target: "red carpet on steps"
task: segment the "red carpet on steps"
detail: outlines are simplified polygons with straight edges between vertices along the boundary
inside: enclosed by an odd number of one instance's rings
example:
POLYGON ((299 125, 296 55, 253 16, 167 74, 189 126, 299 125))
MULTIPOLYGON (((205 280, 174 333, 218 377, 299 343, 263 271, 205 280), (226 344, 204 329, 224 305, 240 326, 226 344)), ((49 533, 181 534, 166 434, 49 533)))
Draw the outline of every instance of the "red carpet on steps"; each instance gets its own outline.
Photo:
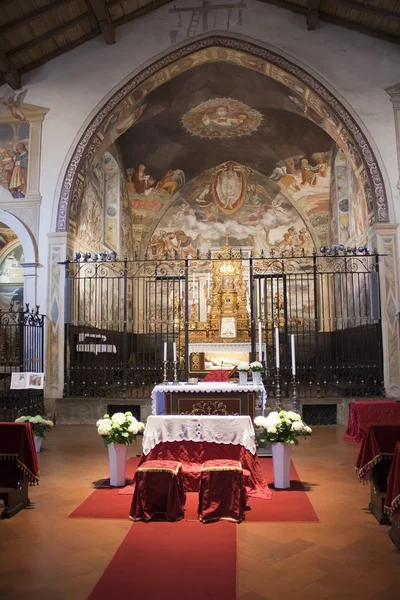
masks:
POLYGON ((91 594, 88 600, 108 600, 120 597, 126 600, 148 600, 165 599, 188 600, 236 600, 236 545, 237 528, 234 523, 221 522, 203 526, 200 522, 181 521, 176 523, 157 522, 141 523, 134 523, 111 562, 91 594))
MULTIPOLYGON (((264 476, 273 493, 270 500, 250 498, 249 503, 252 509, 245 512, 245 522, 319 522, 318 517, 292 463, 291 468, 291 488, 287 490, 274 490, 273 485, 273 472, 272 459, 265 458, 259 460, 264 476)), ((129 511, 133 495, 119 494, 119 488, 109 488, 106 481, 97 489, 70 514, 71 518, 125 519, 129 518, 129 511)), ((187 493, 185 516, 185 521, 197 521, 197 505, 198 497, 197 493, 187 493)), ((139 458, 130 458, 127 464, 127 478, 131 480, 138 464, 139 458)), ((178 526, 178 522, 174 524, 165 523, 166 526, 178 526)), ((209 525, 202 528, 213 527, 209 525)), ((154 525, 159 526, 160 522, 154 525)))

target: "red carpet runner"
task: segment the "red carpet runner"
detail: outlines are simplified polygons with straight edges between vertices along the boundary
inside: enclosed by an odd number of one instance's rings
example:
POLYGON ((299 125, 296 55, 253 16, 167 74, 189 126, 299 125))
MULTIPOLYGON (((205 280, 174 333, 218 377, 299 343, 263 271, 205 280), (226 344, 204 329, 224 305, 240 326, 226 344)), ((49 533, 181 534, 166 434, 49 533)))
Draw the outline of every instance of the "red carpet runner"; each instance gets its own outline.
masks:
POLYGON ((90 596, 88 600, 108 600, 115 598, 150 600, 162 599, 191 600, 236 600, 236 544, 237 526, 231 523, 221 522, 210 525, 203 525, 198 522, 181 521, 176 523, 153 522, 145 523, 134 523, 120 547, 90 596))
MULTIPOLYGON (((291 488, 287 490, 274 490, 272 486, 273 474, 272 459, 260 459, 260 464, 265 478, 272 491, 272 500, 267 500, 252 498, 248 499, 252 510, 245 512, 245 522, 319 522, 318 517, 292 463, 291 468, 291 488)), ((125 519, 129 518, 129 512, 132 499, 132 495, 120 494, 118 488, 114 489, 103 485, 101 489, 96 489, 91 495, 76 508, 70 516, 72 518, 88 518, 125 519)), ((185 514, 185 521, 197 521, 197 507, 198 493, 188 493, 185 514)), ((138 458, 131 458, 127 464, 127 474, 128 480, 132 478, 138 464, 138 458)), ((215 525, 207 525, 202 528, 212 527, 215 525)), ((161 523, 155 523, 157 527, 161 523)))

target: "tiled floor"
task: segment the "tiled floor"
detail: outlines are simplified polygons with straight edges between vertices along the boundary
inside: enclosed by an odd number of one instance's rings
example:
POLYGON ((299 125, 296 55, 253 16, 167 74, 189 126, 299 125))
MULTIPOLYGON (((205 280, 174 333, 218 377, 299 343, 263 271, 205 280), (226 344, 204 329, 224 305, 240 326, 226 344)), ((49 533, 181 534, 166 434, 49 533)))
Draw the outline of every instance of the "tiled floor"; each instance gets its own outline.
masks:
MULTIPOLYGON (((314 429, 313 435, 294 449, 294 462, 300 476, 310 489, 309 494, 321 523, 241 523, 238 535, 238 600, 331 599, 400 600, 400 554, 389 540, 387 527, 379 526, 366 509, 369 497, 369 489, 359 484, 354 473, 354 466, 359 446, 342 442, 343 427, 323 427, 314 429)), ((41 481, 39 486, 31 489, 30 496, 35 505, 7 521, 0 521, 0 599, 5 600, 35 599, 46 600, 85 600, 119 546, 131 525, 130 521, 67 519, 67 515, 90 494, 93 482, 107 476, 107 454, 93 426, 57 426, 47 437, 40 457, 41 481)), ((136 454, 137 445, 128 449, 128 456, 136 454)), ((115 598, 122 597, 116 590, 115 598)))

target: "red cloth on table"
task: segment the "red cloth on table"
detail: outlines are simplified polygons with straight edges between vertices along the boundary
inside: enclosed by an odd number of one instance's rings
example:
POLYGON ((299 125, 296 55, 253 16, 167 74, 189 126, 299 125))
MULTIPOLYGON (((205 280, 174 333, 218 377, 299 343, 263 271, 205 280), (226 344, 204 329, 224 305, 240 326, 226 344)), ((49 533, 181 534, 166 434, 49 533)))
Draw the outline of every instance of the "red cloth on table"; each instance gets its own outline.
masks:
POLYGON ((209 460, 222 459, 235 460, 240 462, 243 468, 247 495, 268 500, 273 496, 264 478, 257 456, 253 454, 242 445, 230 444, 220 444, 213 442, 178 441, 180 442, 162 442, 158 444, 146 455, 142 455, 139 462, 139 466, 149 460, 176 460, 182 463, 185 491, 197 492, 199 489, 202 464, 209 460))
POLYGON ((201 472, 198 513, 200 521, 205 522, 220 520, 230 520, 236 522, 241 522, 244 518, 244 511, 246 504, 246 494, 243 479, 242 467, 239 461, 227 460, 209 460, 203 464, 201 472))
POLYGON ((396 444, 392 463, 388 478, 388 485, 384 505, 385 503, 385 509, 388 513, 392 514, 396 512, 400 512, 400 440, 396 444))
POLYGON ((396 424, 400 424, 400 403, 393 400, 371 400, 367 401, 354 401, 350 403, 349 410, 349 419, 347 429, 344 438, 346 441, 357 442, 361 442, 369 425, 381 423, 396 424))
POLYGON ((229 371, 220 369, 217 370, 209 372, 203 380, 203 381, 208 382, 228 382, 229 380, 229 371))
POLYGON ((374 425, 370 425, 367 430, 363 441, 361 445, 356 465, 356 470, 360 479, 367 479, 370 477, 372 468, 382 459, 392 459, 396 444, 400 439, 400 424, 396 425, 384 424, 378 424, 374 425))
POLYGON ((37 484, 39 480, 39 468, 31 424, 27 423, 12 423, 0 422, 0 459, 12 459, 16 460, 18 466, 25 474, 31 486, 37 484))
POLYGON ((135 484, 130 513, 131 520, 140 520, 147 521, 156 516, 164 516, 170 521, 176 521, 184 518, 184 512, 185 496, 181 463, 174 460, 156 460, 152 461, 148 461, 136 470, 134 483, 135 484))

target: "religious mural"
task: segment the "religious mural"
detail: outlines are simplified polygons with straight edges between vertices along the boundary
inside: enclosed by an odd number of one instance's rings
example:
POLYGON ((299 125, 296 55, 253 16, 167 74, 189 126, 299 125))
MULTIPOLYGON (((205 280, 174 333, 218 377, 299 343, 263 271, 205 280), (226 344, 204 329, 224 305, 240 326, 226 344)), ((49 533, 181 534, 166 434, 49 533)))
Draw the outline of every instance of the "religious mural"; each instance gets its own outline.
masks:
POLYGON ((237 163, 225 163, 207 171, 187 184, 176 201, 165 213, 149 241, 149 255, 157 259, 172 254, 179 256, 195 255, 198 250, 202 255, 212 248, 223 247, 226 233, 230 235, 230 244, 233 246, 254 248, 255 251, 270 249, 281 252, 293 247, 310 251, 313 245, 311 237, 304 222, 286 196, 282 194, 277 184, 258 172, 237 163))
POLYGON ((24 261, 23 249, 16 234, 9 227, 0 222, 0 311, 7 312, 10 308, 10 303, 14 304, 12 309, 17 310, 23 306, 23 281, 24 277, 23 268, 21 265, 24 261))
POLYGON ((0 126, 0 185, 11 193, 13 198, 25 198, 27 189, 28 155, 29 131, 29 123, 2 123, 0 126))
POLYGON ((259 111, 255 110, 236 100, 229 98, 216 98, 202 103, 192 109, 182 117, 182 121, 183 125, 187 131, 194 135, 207 138, 224 137, 239 137, 245 135, 249 135, 258 128, 262 120, 262 115, 259 111))

